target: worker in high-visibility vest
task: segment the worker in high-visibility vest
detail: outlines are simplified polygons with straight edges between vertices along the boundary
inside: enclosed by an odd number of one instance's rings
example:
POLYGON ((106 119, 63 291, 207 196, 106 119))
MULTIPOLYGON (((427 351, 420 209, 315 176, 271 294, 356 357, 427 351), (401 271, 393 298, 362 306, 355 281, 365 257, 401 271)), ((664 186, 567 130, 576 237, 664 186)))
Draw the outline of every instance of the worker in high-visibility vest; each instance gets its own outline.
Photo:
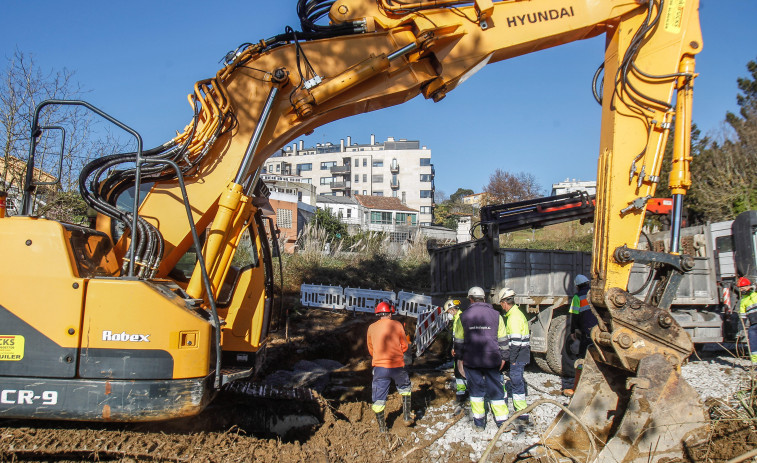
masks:
POLYGON ((567 388, 563 389, 563 395, 572 397, 580 377, 583 365, 583 360, 589 347, 592 343, 591 336, 591 331, 598 323, 596 317, 592 311, 588 298, 588 293, 590 289, 590 280, 585 276, 580 274, 575 276, 574 283, 576 291, 572 299, 569 312, 568 323, 566 331, 569 335, 569 341, 578 342, 578 346, 577 360, 575 366, 575 376, 573 388, 567 388))
POLYGON ((463 358, 463 371, 468 383, 473 424, 476 431, 484 431, 487 419, 486 402, 488 402, 498 428, 507 420, 509 413, 504 394, 503 380, 501 371, 509 357, 507 351, 506 326, 498 311, 485 301, 486 295, 482 287, 471 287, 468 292, 468 297, 471 304, 460 316, 461 330, 454 333, 455 352, 463 358))
MULTIPOLYGON (((503 311, 506 328, 507 346, 509 362, 509 374, 513 405, 516 412, 525 409, 527 405, 527 393, 524 375, 525 366, 530 362, 530 333, 527 319, 515 302, 515 292, 509 288, 503 288, 499 293, 498 301, 503 311)), ((528 420, 528 414, 520 414, 519 419, 528 420)))
POLYGON ((751 361, 753 363, 757 363, 757 293, 754 286, 749 279, 745 277, 740 277, 737 283, 737 288, 741 296, 739 307, 740 318, 745 322, 748 321, 748 339, 751 361))
MULTIPOLYGON (((453 416, 456 416, 462 412, 465 405, 467 389, 467 382, 463 373, 462 358, 456 355, 454 344, 451 352, 453 359, 454 366, 453 366, 455 381, 456 402, 453 416)), ((444 310, 453 317, 451 322, 453 337, 456 332, 459 338, 462 338, 462 325, 460 321, 461 307, 461 301, 456 299, 450 299, 444 304, 444 310)))

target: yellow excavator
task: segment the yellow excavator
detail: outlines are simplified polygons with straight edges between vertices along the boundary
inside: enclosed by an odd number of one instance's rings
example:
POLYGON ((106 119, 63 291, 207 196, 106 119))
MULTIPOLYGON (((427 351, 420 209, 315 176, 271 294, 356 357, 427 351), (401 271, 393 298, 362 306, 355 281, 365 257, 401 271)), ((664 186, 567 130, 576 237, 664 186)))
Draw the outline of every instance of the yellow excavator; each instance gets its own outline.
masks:
POLYGON ((568 415, 558 415, 542 444, 558 454, 593 461, 642 461, 681 453, 681 442, 707 422, 696 392, 683 379, 679 369, 694 347, 667 310, 682 273, 690 269, 692 260, 678 251, 682 199, 689 187, 691 107, 696 55, 703 47, 696 0, 298 0, 301 32, 287 27, 279 36, 244 44, 229 54, 216 76, 196 83, 188 98, 195 115, 180 135, 163 145, 143 151, 139 134, 86 102, 48 101, 38 106, 33 125, 22 215, 0 218, 0 385, 0 417, 124 421, 158 420, 197 414, 223 385, 253 374, 264 352, 272 316, 270 228, 261 214, 268 191, 259 179, 264 161, 288 142, 330 121, 407 102, 419 94, 437 103, 487 64, 602 34, 607 38, 604 61, 594 78, 595 97, 602 106, 591 299, 600 323, 591 335, 594 342, 570 408, 593 433, 590 438, 568 415), (80 176, 80 194, 98 214, 94 230, 34 216, 34 191, 42 182, 34 179, 35 141, 48 127, 38 125, 42 107, 56 104, 83 104, 136 137, 137 151, 101 157, 85 167, 80 176), (664 148, 672 129, 674 140, 673 168, 668 182, 674 198, 671 254, 636 250, 647 204, 659 182, 664 148), (633 262, 653 263, 662 269, 646 301, 637 299, 626 291, 633 262), (252 262, 238 269, 231 260, 244 239, 254 249, 252 262), (188 261, 195 269, 183 271, 188 261))

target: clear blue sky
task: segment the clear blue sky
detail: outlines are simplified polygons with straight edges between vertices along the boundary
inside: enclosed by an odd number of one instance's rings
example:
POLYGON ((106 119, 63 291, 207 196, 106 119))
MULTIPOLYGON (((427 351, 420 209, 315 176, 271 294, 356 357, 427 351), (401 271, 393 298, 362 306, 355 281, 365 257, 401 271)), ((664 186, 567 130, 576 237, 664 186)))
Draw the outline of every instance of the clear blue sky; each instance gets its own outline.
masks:
MULTIPOLYGON (((75 78, 89 92, 83 97, 141 133, 148 148, 166 141, 189 122, 191 114, 186 98, 195 81, 214 75, 224 54, 244 42, 253 42, 282 32, 287 24, 299 30, 295 0, 198 2, 194 1, 95 1, 5 0, 0 21, 0 51, 3 58, 11 57, 15 50, 32 55, 42 69, 75 71, 75 78)), ((419 97, 403 105, 334 122, 316 130, 305 143, 336 142, 350 135, 355 142, 367 143, 372 132, 380 141, 388 137, 416 139, 431 149, 436 171, 436 187, 449 195, 459 187, 481 191, 494 169, 532 173, 548 194, 550 184, 569 178, 595 180, 600 108, 591 96, 591 78, 603 56, 603 36, 487 66, 437 104, 419 97)), ((736 111, 737 77, 746 76, 746 62, 757 59, 757 0, 701 0, 700 11, 705 48, 697 57, 698 78, 695 85, 694 121, 705 134, 720 134, 726 111, 736 111)))

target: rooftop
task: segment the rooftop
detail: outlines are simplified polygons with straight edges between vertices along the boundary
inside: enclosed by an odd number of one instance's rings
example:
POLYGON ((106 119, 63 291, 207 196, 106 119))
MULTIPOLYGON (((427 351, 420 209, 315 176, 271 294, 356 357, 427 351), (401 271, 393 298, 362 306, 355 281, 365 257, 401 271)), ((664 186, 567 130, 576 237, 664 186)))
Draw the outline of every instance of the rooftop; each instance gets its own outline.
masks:
POLYGON ((316 203, 339 204, 348 204, 353 205, 358 204, 354 198, 347 196, 320 195, 318 195, 316 199, 316 203))
POLYGON ((376 196, 368 195, 354 195, 354 197, 358 203, 369 209, 393 211, 418 212, 418 211, 407 206, 401 202, 399 198, 393 197, 376 196))

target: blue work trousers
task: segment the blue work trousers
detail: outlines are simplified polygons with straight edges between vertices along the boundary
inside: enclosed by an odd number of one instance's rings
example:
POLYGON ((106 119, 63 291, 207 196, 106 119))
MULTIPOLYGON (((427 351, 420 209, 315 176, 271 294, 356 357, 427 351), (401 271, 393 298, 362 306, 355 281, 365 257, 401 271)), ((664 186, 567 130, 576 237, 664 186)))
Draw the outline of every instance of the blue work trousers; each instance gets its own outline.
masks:
POLYGON ((752 363, 757 363, 757 323, 752 324, 751 321, 747 331, 750 350, 750 357, 752 363))
POLYGON ((526 384, 523 376, 526 363, 516 362, 510 365, 509 373, 510 381, 510 391, 513 401, 513 405, 516 411, 523 410, 527 405, 526 399, 527 395, 526 384))
POLYGON ((503 385, 503 376, 497 368, 485 369, 471 368, 465 365, 463 366, 468 384, 468 390, 470 395, 471 409, 471 413, 473 417, 474 425, 478 427, 485 427, 486 419, 486 414, 485 401, 489 402, 495 421, 498 426, 506 420, 508 416, 508 412, 505 399, 505 393, 503 385))
POLYGON ((379 367, 373 367, 373 373, 372 390, 373 410, 377 413, 384 410, 387 398, 392 381, 394 382, 400 395, 410 395, 411 391, 411 384, 408 373, 404 367, 391 368, 379 367))

